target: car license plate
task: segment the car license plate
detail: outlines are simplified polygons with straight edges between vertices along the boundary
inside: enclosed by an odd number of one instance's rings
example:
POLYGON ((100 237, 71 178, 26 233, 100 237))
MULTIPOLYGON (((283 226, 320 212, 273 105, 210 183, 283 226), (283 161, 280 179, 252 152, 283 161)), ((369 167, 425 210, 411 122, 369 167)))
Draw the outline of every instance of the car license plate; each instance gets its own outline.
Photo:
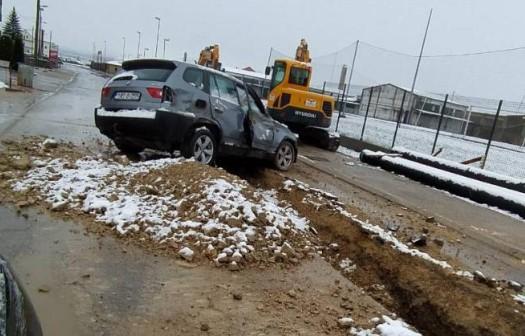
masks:
POLYGON ((114 97, 115 101, 116 100, 137 101, 140 100, 141 94, 138 92, 117 92, 114 97))

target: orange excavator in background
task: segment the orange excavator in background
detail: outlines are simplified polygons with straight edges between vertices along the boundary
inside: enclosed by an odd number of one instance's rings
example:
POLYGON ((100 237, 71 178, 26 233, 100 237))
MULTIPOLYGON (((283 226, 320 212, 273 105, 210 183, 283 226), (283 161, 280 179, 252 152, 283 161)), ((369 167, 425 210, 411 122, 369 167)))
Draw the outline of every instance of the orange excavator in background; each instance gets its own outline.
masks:
POLYGON ((300 43, 296 51, 296 56, 295 60, 301 62, 307 63, 311 63, 310 53, 308 47, 308 45, 305 39, 303 39, 305 38, 301 39, 300 43))
POLYGON ((215 69, 220 71, 221 69, 222 64, 220 62, 220 49, 218 44, 215 44, 210 46, 206 47, 201 51, 198 63, 199 65, 204 66, 215 69))
POLYGON ((298 133, 301 140, 335 152, 339 146, 339 136, 330 131, 332 116, 335 106, 335 99, 330 96, 317 93, 310 91, 312 71, 310 54, 306 40, 302 39, 297 49, 295 59, 277 59, 272 67, 266 68, 266 75, 272 74, 268 99, 268 111, 273 118, 286 125, 294 132, 298 133))

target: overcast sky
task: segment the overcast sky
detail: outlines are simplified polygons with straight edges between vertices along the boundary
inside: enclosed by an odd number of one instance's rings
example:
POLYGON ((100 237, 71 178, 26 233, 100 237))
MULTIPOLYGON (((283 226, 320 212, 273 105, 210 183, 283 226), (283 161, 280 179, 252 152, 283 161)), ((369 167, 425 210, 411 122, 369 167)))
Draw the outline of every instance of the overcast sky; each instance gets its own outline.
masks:
MULTIPOLYGON (((359 1, 341 0, 194 0, 188 1, 166 0, 145 1, 135 0, 42 0, 42 4, 48 5, 44 12, 45 30, 53 30, 53 40, 65 48, 91 53, 93 42, 102 50, 104 39, 108 41, 108 54, 118 59, 122 56, 123 37, 127 38, 127 54, 135 56, 137 52, 137 29, 143 32, 143 47, 148 47, 150 57, 155 49, 156 27, 155 15, 162 17, 161 38, 171 38, 166 55, 171 58, 181 58, 185 50, 192 57, 196 57, 204 45, 220 42, 223 64, 242 67, 249 65, 260 71, 264 68, 271 47, 292 55, 301 37, 307 38, 313 57, 329 54, 341 49, 359 39, 375 45, 411 54, 418 54, 430 7, 435 9, 425 54, 442 54, 517 47, 525 44, 525 0, 364 0, 359 1)), ((525 51, 521 54, 463 61, 442 60, 439 64, 423 62, 421 86, 426 89, 438 89, 443 85, 442 91, 460 90, 460 93, 519 99, 525 91, 525 70, 525 51), (454 62, 454 75, 447 74, 454 80, 438 81, 429 79, 443 73, 443 64, 454 62), (469 71, 457 72, 458 64, 469 64, 469 71), (472 77, 469 81, 462 79, 461 85, 455 85, 457 77, 472 77), (524 59, 517 67, 512 67, 516 59, 524 59), (490 72, 492 76, 484 77, 484 71, 490 72), (433 67, 439 71, 429 71, 433 67), (473 63, 478 65, 470 68, 473 63)), ((4 18, 14 5, 20 14, 24 28, 30 29, 34 26, 35 0, 4 0, 4 18)), ((377 81, 382 80, 381 75, 361 68, 364 79, 368 73, 377 81)), ((351 63, 351 52, 346 52, 338 63, 351 63)), ((380 54, 377 62, 390 63, 380 54)), ((410 75, 399 80, 405 85, 410 75)), ((163 54, 161 41, 158 54, 163 54)), ((406 68, 410 67, 412 61, 407 61, 406 68)), ((355 70, 359 71, 359 59, 355 70)))

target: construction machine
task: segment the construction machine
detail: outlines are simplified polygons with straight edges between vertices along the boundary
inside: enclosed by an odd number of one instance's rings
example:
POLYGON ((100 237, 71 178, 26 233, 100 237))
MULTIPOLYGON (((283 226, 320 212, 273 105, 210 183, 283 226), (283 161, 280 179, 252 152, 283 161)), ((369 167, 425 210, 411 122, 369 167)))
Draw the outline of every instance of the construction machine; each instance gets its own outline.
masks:
POLYGON ((216 70, 221 70, 222 63, 221 65, 220 60, 220 51, 218 43, 210 46, 206 47, 201 51, 198 63, 200 65, 215 69, 216 70))
POLYGON ((335 152, 339 146, 339 138, 337 134, 330 132, 331 120, 335 105, 335 99, 331 96, 310 92, 310 85, 312 73, 310 54, 306 40, 302 39, 297 49, 295 60, 289 59, 277 59, 273 66, 266 69, 266 76, 272 73, 270 89, 268 96, 268 111, 273 118, 285 124, 294 132, 298 134, 303 141, 335 152))

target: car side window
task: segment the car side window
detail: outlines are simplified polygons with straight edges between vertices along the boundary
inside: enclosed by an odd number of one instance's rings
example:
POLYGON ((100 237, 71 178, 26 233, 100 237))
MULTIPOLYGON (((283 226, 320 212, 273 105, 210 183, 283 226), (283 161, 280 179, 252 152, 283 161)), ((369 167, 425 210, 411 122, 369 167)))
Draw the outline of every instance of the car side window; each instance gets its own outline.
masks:
POLYGON ((220 94, 219 89, 217 85, 216 78, 217 77, 213 75, 211 73, 209 77, 210 79, 210 95, 213 97, 219 98, 221 97, 220 94))
POLYGON ((250 91, 250 94, 248 98, 248 100, 251 112, 252 111, 263 115, 267 114, 264 111, 263 112, 257 103, 256 104, 255 98, 254 98, 252 93, 250 91))
POLYGON ((225 100, 233 104, 238 105, 239 105, 239 99, 237 94, 236 87, 235 83, 231 80, 222 76, 215 76, 216 82, 220 96, 220 98, 225 100))
POLYGON ((244 112, 248 112, 250 108, 249 105, 248 96, 246 90, 242 87, 238 85, 236 87, 239 98, 241 108, 244 112))
POLYGON ((184 81, 185 81, 189 84, 199 89, 204 90, 204 74, 202 70, 194 68, 187 68, 184 73, 183 76, 184 81))

